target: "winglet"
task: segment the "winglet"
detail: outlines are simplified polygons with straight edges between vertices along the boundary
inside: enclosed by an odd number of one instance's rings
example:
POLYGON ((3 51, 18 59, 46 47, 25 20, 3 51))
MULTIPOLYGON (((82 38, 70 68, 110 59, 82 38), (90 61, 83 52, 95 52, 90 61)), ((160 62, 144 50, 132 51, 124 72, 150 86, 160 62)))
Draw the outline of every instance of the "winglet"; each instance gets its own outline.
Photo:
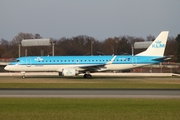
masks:
POLYGON ((116 57, 115 55, 110 61, 105 64, 107 65, 112 64, 114 60, 116 57))

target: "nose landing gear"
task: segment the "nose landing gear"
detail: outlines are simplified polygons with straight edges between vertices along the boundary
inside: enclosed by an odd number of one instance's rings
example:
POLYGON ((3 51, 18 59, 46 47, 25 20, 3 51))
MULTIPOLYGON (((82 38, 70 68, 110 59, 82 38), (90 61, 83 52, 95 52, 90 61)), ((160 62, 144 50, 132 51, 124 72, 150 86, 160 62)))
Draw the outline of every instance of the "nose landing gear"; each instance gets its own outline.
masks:
POLYGON ((22 73, 22 77, 24 80, 25 76, 25 72, 21 72, 22 73))

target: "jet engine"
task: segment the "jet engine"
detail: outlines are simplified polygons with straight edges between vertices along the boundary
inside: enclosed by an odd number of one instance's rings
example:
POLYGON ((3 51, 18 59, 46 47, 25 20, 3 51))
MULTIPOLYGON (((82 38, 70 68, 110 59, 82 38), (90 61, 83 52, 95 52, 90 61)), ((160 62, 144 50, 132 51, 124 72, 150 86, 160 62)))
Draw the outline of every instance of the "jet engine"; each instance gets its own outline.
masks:
POLYGON ((75 69, 73 68, 66 68, 62 69, 62 76, 74 76, 78 75, 79 72, 75 69))

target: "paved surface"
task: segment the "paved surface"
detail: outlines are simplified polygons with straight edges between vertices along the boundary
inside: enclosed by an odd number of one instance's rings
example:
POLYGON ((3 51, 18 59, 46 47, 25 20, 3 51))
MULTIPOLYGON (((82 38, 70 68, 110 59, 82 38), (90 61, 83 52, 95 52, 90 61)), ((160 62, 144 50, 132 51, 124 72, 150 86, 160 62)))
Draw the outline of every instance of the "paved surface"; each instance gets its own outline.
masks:
MULTIPOLYGON (((92 76, 180 76, 180 74, 166 73, 110 73, 104 72, 106 73, 101 73, 97 72, 99 73, 91 73, 92 76)), ((58 76, 58 72, 26 72, 25 75, 28 76, 58 76)), ((5 73, 0 73, 0 76, 20 76, 24 75, 20 72, 3 72, 5 73)), ((79 74, 82 76, 83 76, 83 74, 79 74)))
POLYGON ((45 97, 43 98, 50 97, 69 98, 180 98, 180 89, 0 89, 0 97, 41 97, 45 97))

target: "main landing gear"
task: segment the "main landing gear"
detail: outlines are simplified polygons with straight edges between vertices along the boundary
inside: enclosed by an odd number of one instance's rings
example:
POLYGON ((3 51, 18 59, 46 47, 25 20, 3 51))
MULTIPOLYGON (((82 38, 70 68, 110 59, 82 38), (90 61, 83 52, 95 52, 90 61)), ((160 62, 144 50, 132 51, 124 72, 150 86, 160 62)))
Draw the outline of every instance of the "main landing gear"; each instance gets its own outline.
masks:
POLYGON ((90 78, 88 79, 92 78, 91 74, 84 74, 84 78, 90 78))

